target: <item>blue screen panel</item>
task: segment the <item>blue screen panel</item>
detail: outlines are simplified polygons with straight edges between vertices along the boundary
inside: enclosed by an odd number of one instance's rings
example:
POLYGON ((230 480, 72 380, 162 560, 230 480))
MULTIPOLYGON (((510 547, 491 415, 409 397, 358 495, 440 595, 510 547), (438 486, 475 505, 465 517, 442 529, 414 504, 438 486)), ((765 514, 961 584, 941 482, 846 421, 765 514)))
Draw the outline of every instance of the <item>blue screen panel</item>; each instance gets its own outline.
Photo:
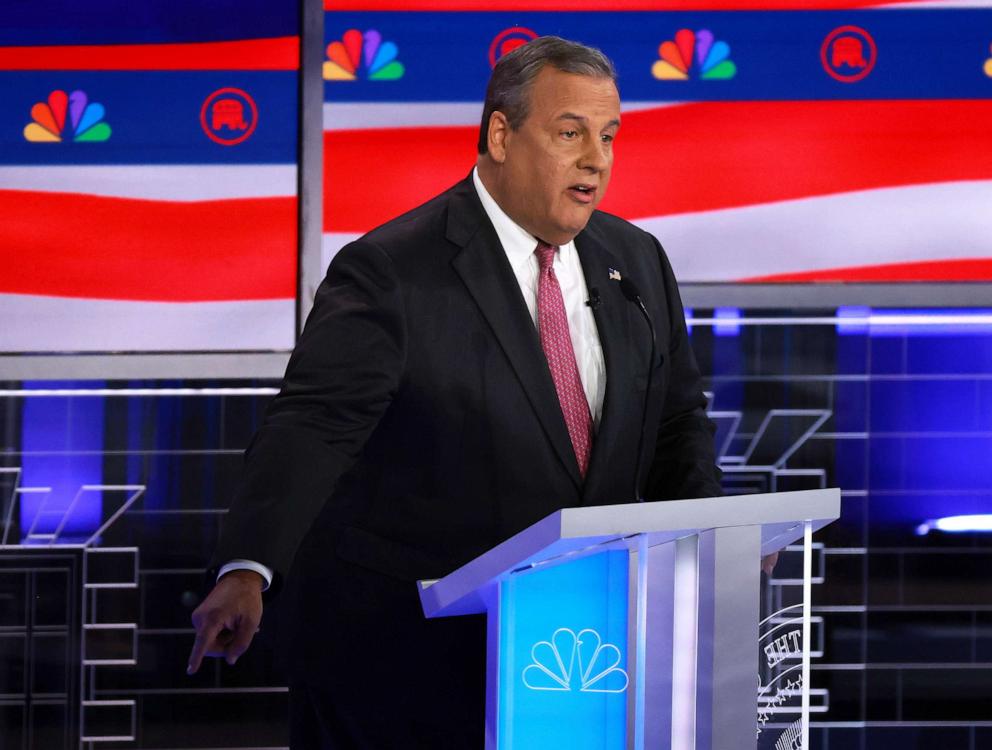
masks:
POLYGON ((626 746, 627 666, 628 552, 613 550, 549 568, 518 573, 502 586, 501 599, 501 634, 499 747, 517 750, 559 748, 574 750, 620 750, 626 746))

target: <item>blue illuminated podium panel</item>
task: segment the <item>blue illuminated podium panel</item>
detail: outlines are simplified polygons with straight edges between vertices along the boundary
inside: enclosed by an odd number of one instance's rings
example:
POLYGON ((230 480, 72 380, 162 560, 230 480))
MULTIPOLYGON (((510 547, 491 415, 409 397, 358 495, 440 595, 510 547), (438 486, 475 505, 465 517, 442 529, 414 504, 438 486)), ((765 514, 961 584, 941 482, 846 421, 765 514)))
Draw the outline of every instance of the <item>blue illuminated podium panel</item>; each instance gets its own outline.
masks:
POLYGON ((500 589, 499 747, 541 750, 554 747, 595 750, 625 748, 628 676, 626 669, 628 625, 628 554, 624 551, 610 551, 584 557, 568 564, 527 570, 511 575, 500 589))

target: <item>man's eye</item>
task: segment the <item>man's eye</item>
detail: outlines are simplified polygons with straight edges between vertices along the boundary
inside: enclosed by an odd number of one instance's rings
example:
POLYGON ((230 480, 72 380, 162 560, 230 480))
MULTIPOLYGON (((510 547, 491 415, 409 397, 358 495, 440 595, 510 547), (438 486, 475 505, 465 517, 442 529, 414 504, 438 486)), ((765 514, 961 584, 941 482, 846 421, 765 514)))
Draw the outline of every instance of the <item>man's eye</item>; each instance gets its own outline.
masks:
POLYGON ((605 134, 601 136, 602 143, 611 144, 614 140, 616 136, 609 134, 605 134))
POLYGON ((562 132, 562 136, 567 139, 572 139, 578 136, 578 132, 574 130, 568 130, 562 132))

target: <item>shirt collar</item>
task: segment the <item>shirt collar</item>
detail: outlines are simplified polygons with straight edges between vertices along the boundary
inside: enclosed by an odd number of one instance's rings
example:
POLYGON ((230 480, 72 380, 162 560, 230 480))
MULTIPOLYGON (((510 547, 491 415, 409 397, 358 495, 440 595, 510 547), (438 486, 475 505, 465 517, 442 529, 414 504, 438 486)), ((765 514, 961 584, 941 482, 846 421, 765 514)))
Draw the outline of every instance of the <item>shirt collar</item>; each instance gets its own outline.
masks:
MULTIPOLYGON (((515 271, 533 259, 538 240, 512 220, 502 209, 486 189, 481 180, 476 166, 471 173, 474 186, 485 211, 493 225, 511 266, 515 271)), ((573 240, 559 248, 559 259, 565 261, 575 252, 573 240)))

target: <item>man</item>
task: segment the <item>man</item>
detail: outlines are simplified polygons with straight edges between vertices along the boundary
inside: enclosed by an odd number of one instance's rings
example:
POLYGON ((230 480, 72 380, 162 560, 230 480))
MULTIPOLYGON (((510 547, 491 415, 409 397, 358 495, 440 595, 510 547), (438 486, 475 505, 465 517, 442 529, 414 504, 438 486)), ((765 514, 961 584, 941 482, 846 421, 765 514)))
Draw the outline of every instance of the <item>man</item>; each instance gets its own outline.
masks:
POLYGON ((487 89, 476 170, 454 188, 345 247, 333 261, 289 366, 284 385, 248 451, 245 477, 226 522, 215 561, 223 565, 217 585, 193 616, 198 633, 189 666, 195 672, 204 653, 235 660, 247 647, 260 619, 263 586, 284 587, 295 615, 291 680, 292 743, 297 748, 479 748, 484 740, 484 623, 476 617, 426 621, 420 611, 414 580, 442 576, 560 507, 720 494, 711 431, 672 270, 655 238, 615 217, 595 211, 608 186, 621 113, 614 70, 602 53, 552 36, 535 40, 499 60, 487 89), (620 289, 621 278, 636 283, 658 334, 655 348, 646 322, 620 289), (636 486, 639 445, 650 470, 636 486))

